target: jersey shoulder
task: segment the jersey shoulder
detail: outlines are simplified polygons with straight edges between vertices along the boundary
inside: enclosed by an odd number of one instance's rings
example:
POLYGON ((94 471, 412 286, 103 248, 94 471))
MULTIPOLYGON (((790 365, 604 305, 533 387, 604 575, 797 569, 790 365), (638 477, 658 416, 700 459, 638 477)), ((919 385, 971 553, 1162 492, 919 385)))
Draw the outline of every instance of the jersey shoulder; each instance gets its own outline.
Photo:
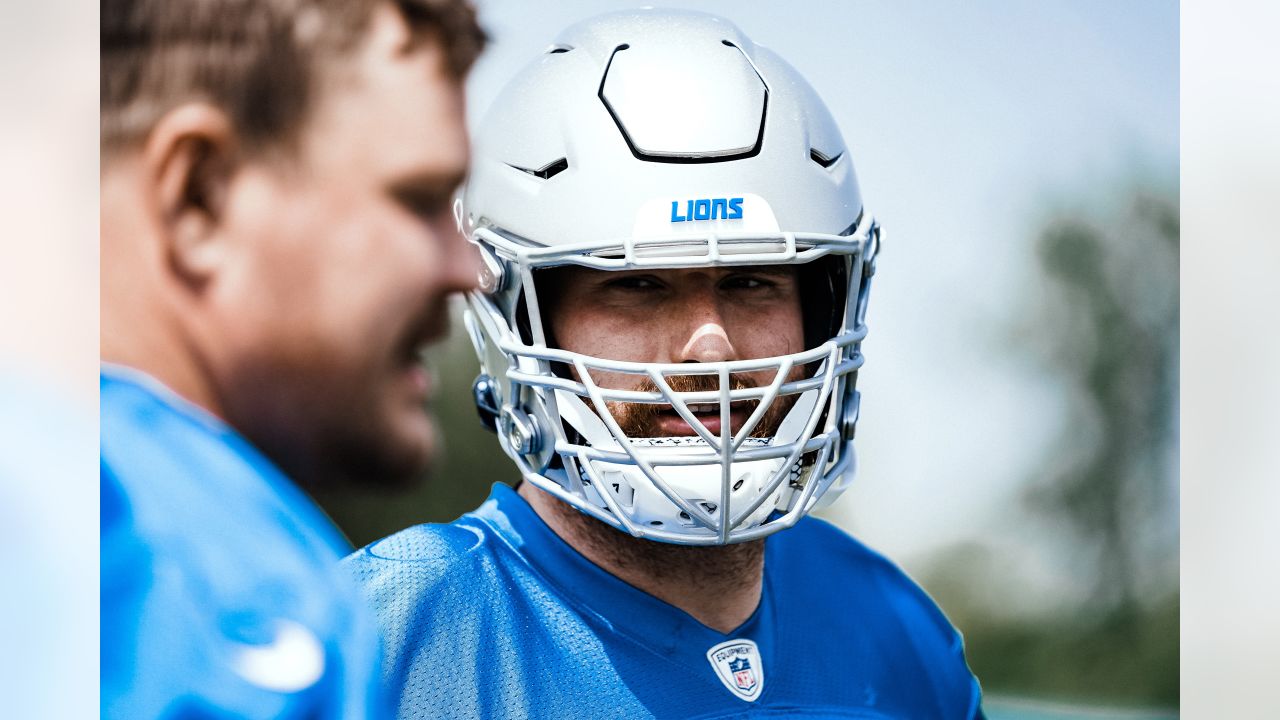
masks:
POLYGON ((766 571, 773 582, 800 597, 808 615, 801 621, 815 632, 840 636, 843 629, 856 628, 859 634, 871 633, 884 651, 898 653, 900 657, 910 657, 921 673, 919 680, 928 686, 944 708, 965 708, 964 717, 980 717, 981 690, 965 659, 963 638, 933 599, 896 563, 824 520, 808 517, 793 528, 771 537, 766 552, 766 571))
MULTIPOLYGON (((524 599, 519 593, 529 585, 519 579, 520 570, 502 545, 502 539, 470 514, 448 524, 426 524, 408 528, 354 552, 342 561, 342 567, 355 581, 380 627, 384 644, 383 682, 398 700, 401 717, 423 717, 425 707, 450 707, 492 685, 487 679, 495 671, 492 663, 472 662, 481 658, 503 655, 498 649, 521 640, 524 623, 514 620, 524 599)), ((459 707, 457 717, 469 717, 459 707)))
POLYGON ((433 617, 445 618, 465 609, 469 614, 481 607, 486 598, 501 597, 506 589, 501 579, 509 562, 508 553, 501 548, 503 541, 482 522, 469 514, 449 524, 423 524, 400 531, 356 551, 342 561, 342 567, 360 588, 366 602, 378 617, 391 653, 403 652, 422 642, 438 623, 433 617))
POLYGON ((111 510, 130 516, 135 532, 156 534, 158 540, 175 541, 201 534, 220 539, 219 546, 239 543, 239 535, 226 532, 230 527, 266 532, 282 542, 274 554, 252 553, 254 560, 245 567, 261 569, 288 550, 302 550, 332 559, 350 552, 350 546, 313 501, 245 438, 214 416, 180 398, 151 378, 123 368, 109 373, 104 370, 100 384, 101 470, 120 490, 122 505, 111 510))
POLYGON ((349 545, 308 497, 236 432, 146 378, 103 373, 101 382, 100 537, 103 662, 101 703, 103 717, 156 717, 202 703, 230 716, 257 717, 267 708, 325 718, 350 715, 380 717, 385 700, 375 681, 379 649, 375 627, 351 583, 336 566, 349 545), (290 671, 271 663, 286 660, 290 671))
POLYGON ((816 584, 821 591, 854 594, 865 600, 888 604, 900 612, 909 612, 919 620, 925 621, 929 630, 947 639, 956 637, 957 633, 931 596, 895 562, 827 521, 811 516, 803 519, 792 529, 779 533, 769 539, 769 557, 788 579, 816 584))
POLYGON ((494 556, 493 544, 501 541, 465 516, 451 524, 430 523, 411 527, 374 542, 352 553, 342 561, 344 566, 368 592, 378 590, 388 583, 400 586, 404 589, 425 590, 442 583, 471 581, 478 569, 494 556))

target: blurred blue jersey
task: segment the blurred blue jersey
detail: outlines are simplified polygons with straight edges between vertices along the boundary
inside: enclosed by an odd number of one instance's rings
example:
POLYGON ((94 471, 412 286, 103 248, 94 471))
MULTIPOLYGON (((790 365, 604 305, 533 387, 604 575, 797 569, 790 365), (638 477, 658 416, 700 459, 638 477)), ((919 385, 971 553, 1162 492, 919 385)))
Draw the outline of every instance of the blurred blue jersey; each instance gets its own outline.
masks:
POLYGON ((390 653, 385 669, 402 718, 731 718, 754 717, 963 719, 981 717, 979 687, 964 660, 961 639, 931 600, 894 565, 823 521, 810 518, 766 540, 763 596, 749 621, 727 636, 705 626, 686 613, 623 582, 582 557, 545 525, 523 498, 505 485, 496 485, 487 503, 451 524, 416 526, 369 546, 345 561, 378 612, 390 653))
POLYGON ((375 624, 337 562, 350 547, 316 505, 251 445, 222 422, 181 399, 145 375, 122 368, 104 367, 101 376, 101 705, 103 718, 380 718, 389 714, 377 675, 380 653, 375 624))

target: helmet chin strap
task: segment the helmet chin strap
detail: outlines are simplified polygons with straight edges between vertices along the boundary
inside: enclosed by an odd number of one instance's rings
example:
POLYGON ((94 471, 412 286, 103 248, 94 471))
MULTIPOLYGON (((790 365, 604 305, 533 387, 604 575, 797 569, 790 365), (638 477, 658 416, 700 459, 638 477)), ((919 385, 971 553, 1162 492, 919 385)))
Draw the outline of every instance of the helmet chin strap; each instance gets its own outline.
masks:
MULTIPOLYGON (((793 442, 801 436, 811 415, 815 410, 820 394, 818 390, 810 390, 801 394, 791 409, 787 413, 774 436, 779 443, 786 443, 793 442)), ((828 361, 824 361, 818 372, 824 372, 828 361)))
POLYGON ((562 417, 569 425, 580 433, 589 445, 595 448, 621 450, 617 440, 592 409, 588 407, 578 395, 562 390, 555 390, 554 395, 562 417))

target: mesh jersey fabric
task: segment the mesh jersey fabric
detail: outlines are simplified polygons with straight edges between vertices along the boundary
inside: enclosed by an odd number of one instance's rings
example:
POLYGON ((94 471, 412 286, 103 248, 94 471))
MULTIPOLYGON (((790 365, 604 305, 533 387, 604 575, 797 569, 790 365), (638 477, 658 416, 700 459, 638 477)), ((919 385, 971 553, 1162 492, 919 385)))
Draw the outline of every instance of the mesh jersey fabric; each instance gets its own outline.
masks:
POLYGON ((563 542, 513 489, 498 483, 483 506, 447 525, 428 524, 410 528, 364 548, 344 561, 374 607, 388 647, 384 673, 403 718, 734 718, 757 717, 856 718, 982 718, 979 687, 964 659, 961 638, 926 594, 893 564, 827 523, 811 517, 766 540, 764 585, 760 605, 748 621, 727 636, 707 627, 684 612, 633 587, 596 566, 563 542), (733 639, 750 639, 758 645, 763 679, 755 702, 742 700, 719 679, 706 653, 715 645, 733 639))
POLYGON ((315 504, 242 437, 220 421, 178 397, 152 379, 129 369, 104 365, 101 375, 101 713, 103 718, 279 718, 356 719, 389 717, 391 709, 377 674, 381 656, 375 622, 338 562, 351 547, 315 504))

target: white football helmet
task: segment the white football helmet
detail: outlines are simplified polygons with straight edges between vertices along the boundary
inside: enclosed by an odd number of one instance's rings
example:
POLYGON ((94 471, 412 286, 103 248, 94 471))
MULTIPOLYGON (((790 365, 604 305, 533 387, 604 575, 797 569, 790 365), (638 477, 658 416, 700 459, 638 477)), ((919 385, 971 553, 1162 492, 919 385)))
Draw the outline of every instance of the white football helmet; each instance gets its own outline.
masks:
POLYGON ((879 228, 863 207, 853 165, 835 122, 812 88, 793 68, 724 19, 700 13, 649 9, 603 15, 572 26, 504 88, 478 130, 470 179, 455 210, 460 228, 478 245, 483 258, 482 289, 469 295, 466 323, 483 368, 474 388, 478 408, 525 479, 578 509, 637 537, 693 545, 727 544, 758 538, 786 527, 846 489, 854 474, 853 436, 860 400, 855 388, 870 280, 879 243, 879 228), (793 355, 709 363, 627 362, 569 352, 550 344, 536 293, 540 269, 571 264, 605 270, 796 264, 803 283, 806 349, 793 355), (629 438, 607 408, 610 402, 667 404, 697 431, 694 437, 629 438), (591 373, 623 373, 652 382, 658 392, 602 387, 591 373), (673 391, 668 378, 692 373, 716 376, 718 391, 673 391), (773 402, 794 403, 770 438, 751 433, 773 402), (719 404, 722 430, 714 435, 690 412, 689 405, 719 404), (730 402, 756 402, 749 420, 735 433, 729 421, 730 402), (731 388, 732 374, 770 372, 773 381, 757 387, 731 388))

